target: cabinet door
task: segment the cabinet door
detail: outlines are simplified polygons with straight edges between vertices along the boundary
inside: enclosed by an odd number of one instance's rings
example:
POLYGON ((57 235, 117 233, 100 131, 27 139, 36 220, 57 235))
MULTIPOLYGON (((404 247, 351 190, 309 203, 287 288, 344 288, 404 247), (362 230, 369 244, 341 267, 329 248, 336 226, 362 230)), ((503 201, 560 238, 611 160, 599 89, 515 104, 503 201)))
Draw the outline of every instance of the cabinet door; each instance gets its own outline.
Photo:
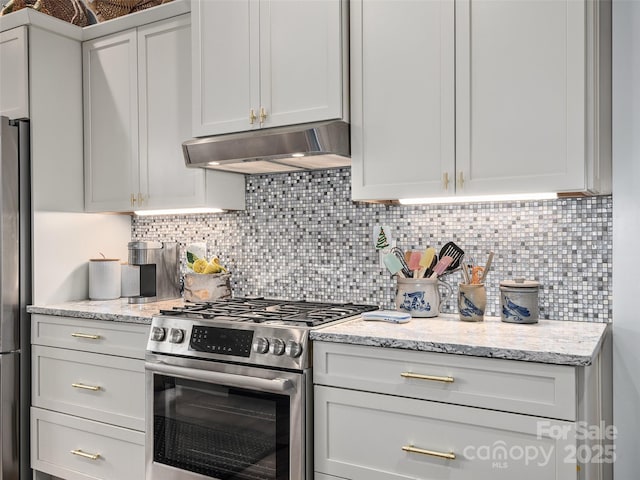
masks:
POLYGON ((141 480, 145 478, 145 433, 132 430, 39 408, 31 407, 31 467, 37 470, 35 479, 45 478, 37 473, 42 472, 52 475, 54 479, 77 480, 141 480), (94 459, 86 455, 98 455, 94 459))
POLYGON ((535 1, 487 0, 456 0, 456 105, 457 109, 456 156, 458 175, 463 174, 463 183, 457 182, 457 194, 514 193, 560 191, 580 191, 585 189, 585 57, 585 2, 572 0, 535 1))
POLYGON ((345 3, 340 0, 261 0, 260 5, 260 111, 266 113, 262 126, 269 127, 341 118, 343 113, 343 71, 346 67, 343 49, 346 31, 342 26, 346 16, 345 3))
POLYGON ((454 3, 447 0, 426 1, 400 0, 391 2, 353 0, 351 4, 351 61, 352 197, 357 200, 394 199, 449 195, 453 194, 453 183, 443 182, 444 176, 454 177, 454 3))
POLYGON ((29 91, 27 36, 27 27, 20 27, 0 33, 0 115, 6 116, 12 119, 29 118, 28 90, 29 91))
POLYGON ((183 142, 191 137, 191 32, 189 14, 178 18, 155 23, 138 29, 138 62, 140 141, 140 189, 143 199, 139 208, 171 208, 190 207, 204 204, 205 174, 204 169, 188 169, 185 165, 181 146, 183 142))
POLYGON ((259 61, 258 57, 259 11, 257 0, 201 0, 192 2, 191 14, 193 34, 193 136, 202 136, 249 130, 258 127, 258 121, 250 122, 250 110, 259 107, 259 61))
POLYGON ((32 384, 34 394, 32 401, 35 406, 141 431, 145 430, 145 382, 144 361, 108 355, 104 355, 57 348, 32 346, 33 363, 32 384))
POLYGON ((132 193, 137 195, 139 182, 138 161, 137 43, 135 29, 84 43, 83 48, 84 125, 85 133, 85 210, 90 211, 128 211, 132 209, 131 199, 132 193))
POLYGON ((433 402, 334 388, 315 386, 314 391, 314 467, 317 471, 354 480, 429 480, 438 479, 459 480, 564 480, 577 477, 575 459, 571 456, 576 439, 575 423, 433 402))

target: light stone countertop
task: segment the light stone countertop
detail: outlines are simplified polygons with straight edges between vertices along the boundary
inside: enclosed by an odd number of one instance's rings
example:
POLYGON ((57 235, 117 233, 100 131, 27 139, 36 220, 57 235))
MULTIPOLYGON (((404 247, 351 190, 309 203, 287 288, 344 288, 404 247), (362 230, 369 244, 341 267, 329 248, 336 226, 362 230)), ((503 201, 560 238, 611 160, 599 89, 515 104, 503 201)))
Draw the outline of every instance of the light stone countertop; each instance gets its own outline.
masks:
MULTIPOLYGON (((606 323, 542 320, 538 324, 524 325, 501 322, 498 317, 485 317, 484 322, 462 322, 457 315, 443 314, 434 318, 414 318, 406 324, 395 324, 357 319, 313 330, 309 334, 312 340, 410 350, 456 354, 565 365, 582 366, 591 364, 597 354, 610 327, 606 323)), ((184 305, 184 299, 179 299, 143 304, 129 304, 125 297, 117 300, 98 301, 84 300, 51 305, 26 307, 29 313, 131 323, 150 324, 152 316, 158 314, 160 310, 184 305)))
POLYGON ((536 324, 515 324, 502 322, 499 317, 486 317, 483 322, 460 322, 458 315, 443 314, 434 318, 414 318, 406 324, 394 324, 385 322, 357 319, 311 331, 311 340, 390 348, 445 353, 575 366, 585 366, 591 364, 601 347, 610 325, 605 323, 541 320, 536 324))
POLYGON ((170 309, 175 306, 181 306, 185 304, 182 298, 143 304, 129 304, 127 298, 99 301, 85 300, 42 306, 27 306, 27 312, 34 314, 41 314, 110 321, 145 324, 150 324, 152 316, 158 314, 161 309, 170 309))

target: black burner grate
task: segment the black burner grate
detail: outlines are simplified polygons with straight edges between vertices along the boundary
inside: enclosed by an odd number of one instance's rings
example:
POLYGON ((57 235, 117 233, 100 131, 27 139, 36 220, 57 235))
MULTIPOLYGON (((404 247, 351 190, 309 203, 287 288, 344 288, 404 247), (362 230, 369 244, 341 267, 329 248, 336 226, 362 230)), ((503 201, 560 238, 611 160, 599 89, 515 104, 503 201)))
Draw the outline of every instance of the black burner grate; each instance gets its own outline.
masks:
POLYGON ((284 300, 235 298, 208 303, 194 303, 168 310, 161 310, 159 314, 199 319, 212 319, 217 318, 228 320, 261 323, 268 322, 296 326, 303 326, 312 327, 357 315, 367 311, 376 310, 376 306, 357 304, 340 304, 284 300))

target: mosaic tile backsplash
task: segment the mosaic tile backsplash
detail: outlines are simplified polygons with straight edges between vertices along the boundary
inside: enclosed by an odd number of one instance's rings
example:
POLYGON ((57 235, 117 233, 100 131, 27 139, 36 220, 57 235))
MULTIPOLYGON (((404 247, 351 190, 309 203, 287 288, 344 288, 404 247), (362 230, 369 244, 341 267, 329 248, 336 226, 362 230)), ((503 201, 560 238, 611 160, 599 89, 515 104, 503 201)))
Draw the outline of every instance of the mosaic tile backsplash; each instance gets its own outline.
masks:
MULTIPOLYGON (((387 236, 403 249, 422 249, 433 245, 437 250, 448 241, 453 241, 483 265, 490 250, 496 253, 487 281, 487 315, 499 316, 499 281, 521 277, 540 282, 540 318, 583 321, 610 321, 612 314, 612 196, 535 201, 417 206, 386 205, 352 202, 350 195, 350 172, 349 168, 311 172, 270 175, 247 176, 246 211, 200 215, 133 217, 132 238, 136 240, 178 241, 185 270, 185 245, 195 242, 206 242, 210 256, 217 255, 231 271, 234 296, 257 296, 315 301, 368 303, 384 308, 394 308, 396 281, 379 262, 373 230, 375 225, 390 226, 387 236)), ((462 278, 458 272, 443 278, 455 288, 462 278)), ((443 305, 443 312, 456 312, 456 301, 452 298, 443 305)))

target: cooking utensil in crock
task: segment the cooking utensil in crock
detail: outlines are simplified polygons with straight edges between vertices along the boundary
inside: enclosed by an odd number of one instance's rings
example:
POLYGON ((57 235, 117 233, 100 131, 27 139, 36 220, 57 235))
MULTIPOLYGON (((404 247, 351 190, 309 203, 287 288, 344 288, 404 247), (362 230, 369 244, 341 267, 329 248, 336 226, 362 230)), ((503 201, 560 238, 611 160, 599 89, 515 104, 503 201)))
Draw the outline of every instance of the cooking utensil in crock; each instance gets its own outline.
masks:
POLYGON ((453 242, 447 242, 442 248, 439 255, 440 259, 446 256, 452 257, 452 261, 446 270, 450 271, 454 270, 459 267, 462 260, 465 252, 458 246, 453 242))
POLYGON ((437 261, 437 256, 435 248, 429 246, 422 255, 419 264, 421 268, 418 274, 419 279, 421 277, 427 276, 427 270, 433 267, 437 261))
POLYGON ((412 274, 411 270, 407 264, 405 260, 404 253, 401 249, 397 247, 393 247, 390 251, 391 254, 395 255, 400 262, 402 266, 402 272, 406 278, 411 278, 412 274))
POLYGON ((392 253, 388 253, 383 257, 383 261, 385 265, 389 271, 392 275, 397 275, 404 278, 405 276, 403 272, 403 266, 397 256, 392 253))

